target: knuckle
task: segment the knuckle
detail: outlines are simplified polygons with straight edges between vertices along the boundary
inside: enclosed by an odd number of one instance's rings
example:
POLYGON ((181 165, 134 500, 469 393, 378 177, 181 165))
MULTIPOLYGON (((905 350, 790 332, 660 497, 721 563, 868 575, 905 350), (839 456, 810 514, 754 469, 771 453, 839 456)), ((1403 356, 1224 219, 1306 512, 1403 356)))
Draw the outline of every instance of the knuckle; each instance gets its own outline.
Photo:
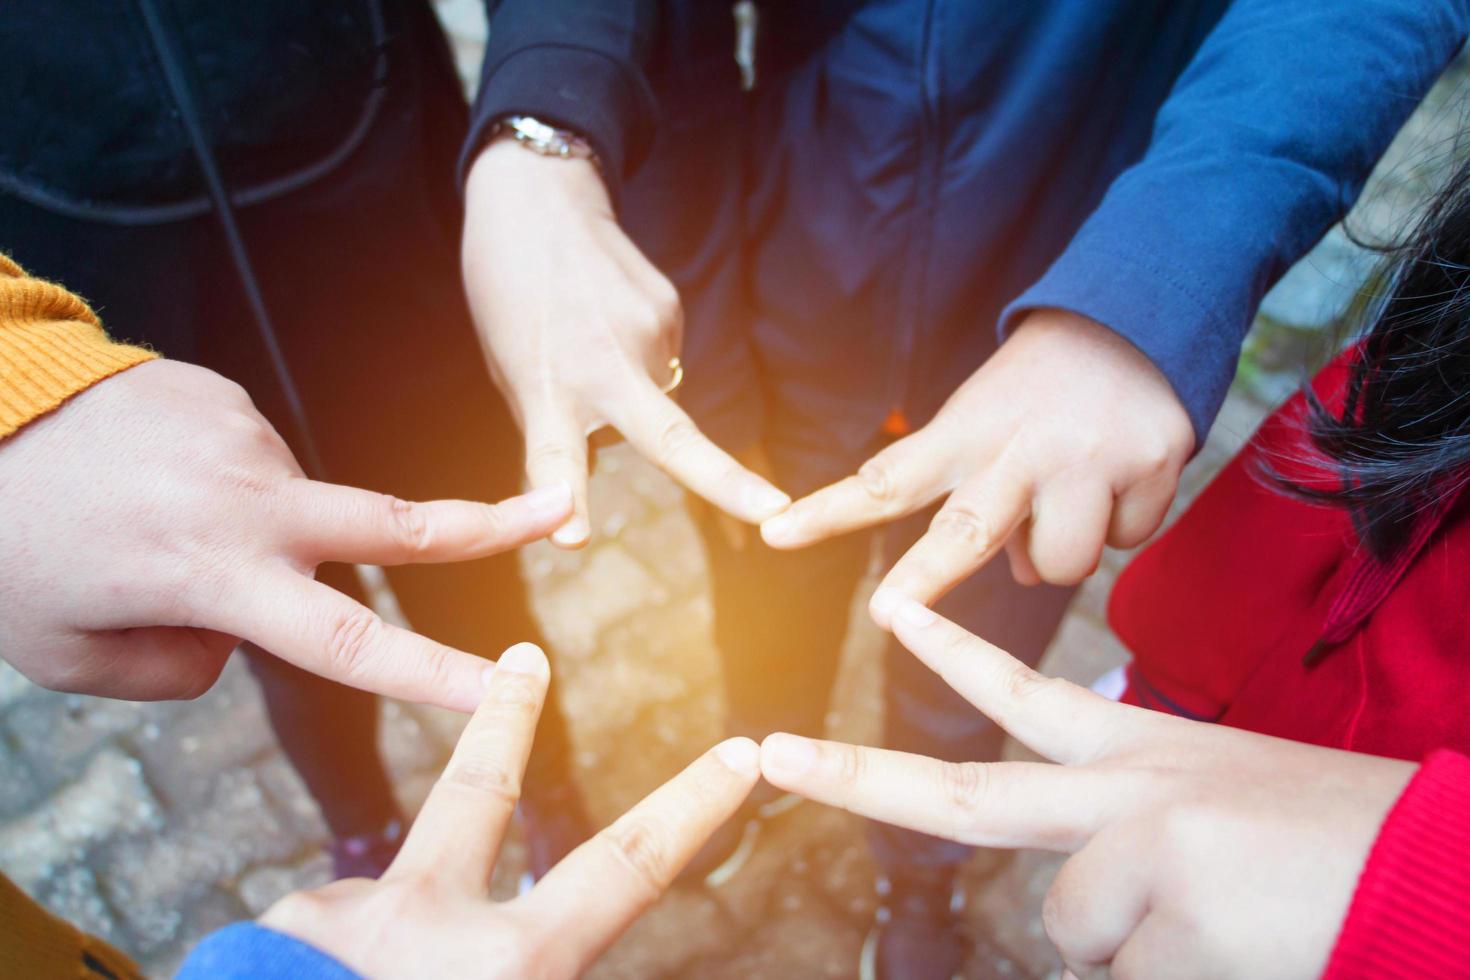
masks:
POLYGON ((868 765, 866 756, 855 747, 843 745, 839 748, 837 753, 835 777, 838 784, 844 786, 853 786, 860 785, 865 778, 868 765))
POLYGON ((535 444, 527 449, 526 458, 529 467, 534 467, 546 464, 566 464, 572 462, 572 454, 566 447, 559 443, 548 443, 535 444))
POLYGON ((218 423, 222 430, 232 435, 248 441, 257 441, 266 438, 268 434, 274 437, 274 432, 260 416, 252 411, 242 407, 231 410, 226 410, 221 414, 218 423))
POLYGON ((1081 553, 1071 552, 1059 553, 1054 549, 1033 549, 1032 556, 1033 565, 1044 582, 1059 586, 1070 586, 1079 584, 1091 575, 1096 569, 1101 559, 1101 551, 1081 553))
POLYGON ((661 277, 650 296, 656 318, 661 327, 668 327, 677 324, 682 318, 682 308, 678 291, 670 281, 661 277))
POLYGON ((1046 692, 1052 689, 1056 681, 1043 675, 1028 667, 1018 665, 1008 669, 1004 681, 1004 688, 1010 699, 1020 703, 1032 702, 1044 696, 1046 692))
POLYGON ((498 672, 499 676, 495 677, 492 696, 497 709, 497 714, 503 717, 508 716, 512 719, 521 720, 533 715, 540 709, 545 682, 531 675, 510 675, 505 672, 498 672))
POLYGON ((512 530, 502 508, 495 505, 489 505, 478 509, 479 521, 482 537, 493 540, 501 538, 512 530))
POLYGON ((618 822, 604 832, 613 852, 633 873, 636 879, 652 897, 661 894, 672 875, 667 829, 647 818, 630 818, 618 822))
POLYGON ((459 762, 452 762, 441 777, 441 782, 447 786, 467 791, 474 795, 501 802, 508 808, 515 805, 521 795, 521 781, 518 774, 509 767, 484 760, 466 760, 459 762))
POLYGON ((933 530, 938 534, 973 551, 981 551, 990 547, 995 537, 995 532, 989 521, 967 506, 957 505, 943 508, 936 516, 933 523, 933 530))
POLYGON ((297 891, 286 895, 272 905, 266 916, 273 923, 279 925, 320 922, 326 914, 330 905, 330 900, 314 891, 297 891))
POLYGON ((895 471, 891 463, 878 458, 867 460, 858 470, 857 477, 860 485, 867 496, 885 510, 895 507, 900 501, 900 493, 895 471))
POLYGON ((1196 843, 1211 840, 1214 821, 1213 816, 1205 806, 1194 802, 1179 802, 1167 806, 1158 817, 1157 838, 1161 853, 1171 859, 1195 859, 1191 856, 1197 853, 1196 843))
POLYGON ((946 796, 955 807, 965 813, 977 810, 981 807, 988 782, 988 771, 983 764, 969 763, 945 762, 940 769, 940 781, 946 796))
POLYGON ((663 315, 657 305, 650 303, 625 316, 622 320, 622 331, 643 344, 656 340, 665 329, 663 315))
POLYGON ((396 541, 407 554, 420 554, 430 547, 431 530, 423 508, 416 503, 385 495, 382 499, 388 511, 388 517, 392 533, 396 541))
POLYGON ((1094 460, 1104 454, 1110 442, 1099 428, 1092 427, 1085 427, 1071 430, 1070 437, 1072 444, 1072 456, 1079 460, 1094 460))
POLYGON ((941 652, 947 659, 960 660, 964 658, 970 653, 974 639, 962 629, 946 630, 940 645, 941 652))
POLYGON ((1142 479, 1158 479, 1171 473, 1175 467, 1175 456, 1169 445, 1162 440, 1150 440, 1139 449, 1135 465, 1142 479))
POLYGON ((242 405, 250 406, 253 410, 253 401, 247 389, 242 385, 230 379, 228 383, 230 397, 242 405))
POLYGON ((1047 892, 1044 898, 1041 911, 1041 920, 1044 933, 1054 946, 1061 952, 1066 931, 1065 901, 1060 894, 1064 887, 1059 878, 1047 892))
POLYGON ((415 870, 407 873, 391 872, 380 878, 371 892, 369 920, 386 924, 423 919, 434 920, 435 909, 442 904, 444 897, 442 885, 428 872, 415 870))
POLYGON ((45 689, 63 694, 90 694, 96 685, 96 675, 90 664, 82 660, 69 658, 51 658, 37 663, 29 663, 20 671, 28 680, 45 689))
POLYGON ((359 675, 364 669, 378 641, 384 627, 380 616, 365 608, 360 607, 335 615, 328 637, 326 655, 328 663, 338 677, 350 678, 359 675))
POLYGON ((207 548, 200 548, 184 560, 170 561, 160 568, 159 580, 164 584, 156 595, 157 608, 167 621, 200 626, 200 611, 219 608, 241 585, 236 563, 219 560, 219 554, 210 554, 207 548))
POLYGON ((218 469, 221 481, 229 490, 249 498, 271 498, 282 491, 281 473, 244 462, 223 466, 218 469))
POLYGON ((699 440, 698 430, 690 420, 681 417, 668 420, 660 425, 657 435, 656 443, 658 458, 665 461, 674 459, 682 455, 699 440))
POLYGON ((170 680, 171 689, 166 695, 169 700, 193 700, 199 698, 213 687, 223 667, 223 660, 214 665, 202 664, 198 667, 175 674, 170 680))

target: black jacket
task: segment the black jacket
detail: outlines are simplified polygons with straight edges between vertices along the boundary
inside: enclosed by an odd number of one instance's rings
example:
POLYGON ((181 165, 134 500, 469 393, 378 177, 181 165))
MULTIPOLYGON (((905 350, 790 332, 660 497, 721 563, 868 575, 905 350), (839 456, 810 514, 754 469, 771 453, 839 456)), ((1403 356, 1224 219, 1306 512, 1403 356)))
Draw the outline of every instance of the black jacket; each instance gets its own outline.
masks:
POLYGON ((211 207, 194 143, 197 138, 208 146, 236 204, 244 205, 285 192, 327 172, 359 143, 380 107, 387 39, 384 7, 423 6, 418 0, 257 0, 46 0, 6 5, 0 27, 0 190, 60 213, 93 220, 152 223, 206 213, 211 207))
POLYGON ((479 132, 505 113, 525 112, 581 131, 596 147, 619 197, 623 224, 685 294, 690 350, 686 405, 733 447, 759 435, 762 409, 788 429, 776 441, 860 451, 894 410, 923 423, 1027 309, 1070 309, 1110 327, 1144 352, 1172 383, 1203 441, 1235 369, 1241 340, 1264 291, 1344 212, 1397 128, 1463 42, 1470 22, 1468 0, 759 0, 756 89, 743 95, 734 57, 736 26, 729 0, 500 0, 490 3, 491 35, 474 122, 479 132), (750 392, 741 404, 700 405, 715 374, 750 392))

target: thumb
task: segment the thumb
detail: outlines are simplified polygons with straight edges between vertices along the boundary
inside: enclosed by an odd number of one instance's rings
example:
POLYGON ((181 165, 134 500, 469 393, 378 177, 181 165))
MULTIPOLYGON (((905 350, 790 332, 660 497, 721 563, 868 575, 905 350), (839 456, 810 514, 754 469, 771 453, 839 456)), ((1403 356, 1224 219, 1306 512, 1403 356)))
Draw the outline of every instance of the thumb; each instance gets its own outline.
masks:
POLYGON ((570 489, 572 500, 571 516, 551 534, 550 540, 560 548, 575 549, 584 546, 590 537, 590 522, 588 502, 588 449, 587 436, 561 407, 549 405, 525 411, 525 434, 526 474, 533 492, 565 484, 570 489))
POLYGON ((788 510, 762 523, 761 532, 766 544, 779 549, 797 549, 845 533, 900 518, 926 506, 948 489, 949 453, 942 437, 930 426, 887 447, 865 462, 856 474, 829 485, 795 502, 788 510))

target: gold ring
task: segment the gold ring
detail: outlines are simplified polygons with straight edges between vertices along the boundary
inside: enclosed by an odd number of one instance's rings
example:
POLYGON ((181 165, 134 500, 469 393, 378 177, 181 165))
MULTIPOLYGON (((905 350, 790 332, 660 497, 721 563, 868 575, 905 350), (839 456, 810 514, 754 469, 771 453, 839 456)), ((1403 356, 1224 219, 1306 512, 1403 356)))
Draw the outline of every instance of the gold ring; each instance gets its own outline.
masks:
POLYGON ((671 374, 671 378, 662 389, 663 394, 672 394, 682 383, 684 376, 684 370, 680 358, 674 357, 669 360, 668 365, 671 374))

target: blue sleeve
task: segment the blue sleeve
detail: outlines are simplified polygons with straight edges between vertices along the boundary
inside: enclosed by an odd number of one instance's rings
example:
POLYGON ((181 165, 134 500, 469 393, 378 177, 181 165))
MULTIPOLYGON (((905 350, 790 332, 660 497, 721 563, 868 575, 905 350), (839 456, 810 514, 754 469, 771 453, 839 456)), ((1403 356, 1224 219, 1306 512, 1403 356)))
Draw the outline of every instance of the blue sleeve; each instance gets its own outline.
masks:
POLYGON ((1158 113, 1150 145, 1142 158, 1114 181, 1101 203, 1043 277, 1005 310, 999 324, 1003 336, 1024 312, 1043 307, 1065 308, 1097 320, 1127 338, 1161 369, 1180 398, 1202 444, 1234 374, 1241 342, 1264 292, 1349 208, 1383 150, 1464 41, 1470 19, 1470 0, 1236 0, 1214 28, 1158 113))
POLYGON ((361 980, 359 975, 328 954, 300 940, 250 922, 240 922, 225 927, 207 935, 187 957, 176 976, 176 980, 361 980))

